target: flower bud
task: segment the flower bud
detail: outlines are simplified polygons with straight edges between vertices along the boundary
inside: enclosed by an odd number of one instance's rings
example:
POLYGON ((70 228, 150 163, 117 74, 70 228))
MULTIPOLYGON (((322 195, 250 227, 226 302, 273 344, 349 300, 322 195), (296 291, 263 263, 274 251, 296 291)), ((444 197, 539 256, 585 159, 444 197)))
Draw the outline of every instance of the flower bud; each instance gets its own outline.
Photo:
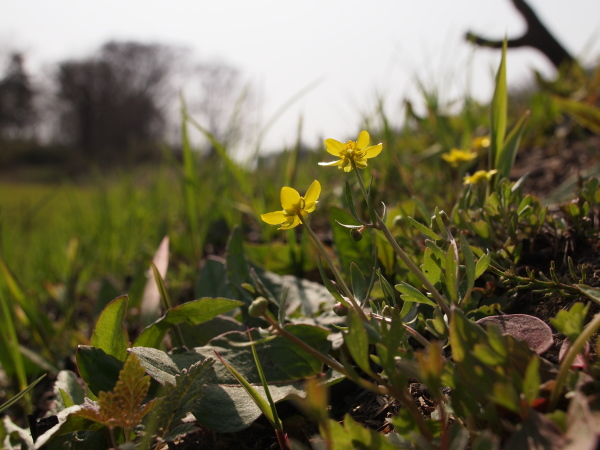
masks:
POLYGON ((382 311, 382 316, 387 317, 391 317, 392 315, 392 309, 389 305, 385 305, 382 311))
POLYGON ((347 316, 348 312, 348 307, 342 303, 338 302, 333 306, 333 310, 336 315, 341 317, 346 316, 347 316))
POLYGON ((248 312, 251 317, 256 318, 260 317, 266 313, 268 305, 268 300, 264 297, 258 297, 250 304, 248 312))
POLYGON ((361 240, 363 237, 362 232, 358 229, 357 229, 354 228, 350 230, 350 234, 353 240, 357 242, 361 240))

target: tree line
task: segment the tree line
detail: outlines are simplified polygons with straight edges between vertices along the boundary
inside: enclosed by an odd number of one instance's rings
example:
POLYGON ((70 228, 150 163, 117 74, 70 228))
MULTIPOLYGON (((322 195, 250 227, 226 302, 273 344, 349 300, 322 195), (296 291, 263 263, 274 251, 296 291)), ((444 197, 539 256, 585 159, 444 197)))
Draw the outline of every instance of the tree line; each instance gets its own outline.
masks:
POLYGON ((104 165, 147 158, 157 154, 160 147, 168 140, 169 128, 178 122, 179 90, 185 87, 186 102, 190 110, 217 139, 226 144, 233 145, 240 139, 246 126, 238 109, 251 107, 247 97, 248 88, 243 86, 239 71, 223 62, 198 63, 191 60, 188 51, 161 44, 110 41, 88 56, 58 62, 48 77, 35 76, 27 70, 24 53, 15 52, 5 57, 4 67, 0 72, 0 144, 0 152, 12 142, 35 142, 39 145, 61 145, 75 156, 104 165))

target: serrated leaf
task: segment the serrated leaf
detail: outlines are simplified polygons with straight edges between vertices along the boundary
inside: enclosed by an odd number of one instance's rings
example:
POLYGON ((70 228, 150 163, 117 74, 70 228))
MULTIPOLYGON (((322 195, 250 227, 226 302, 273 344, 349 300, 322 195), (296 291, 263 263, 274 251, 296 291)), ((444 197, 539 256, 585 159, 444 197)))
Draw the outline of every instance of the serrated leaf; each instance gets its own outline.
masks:
MULTIPOLYGON (((213 339, 207 346, 197 348, 181 354, 170 354, 151 348, 136 347, 130 350, 139 356, 150 375, 162 384, 175 382, 175 377, 183 369, 208 357, 214 357, 214 349, 235 368, 262 396, 266 395, 256 368, 246 332, 231 332, 213 339)), ((211 368, 211 380, 207 385, 205 395, 201 397, 193 413, 198 422, 218 432, 236 432, 248 426, 262 413, 239 383, 223 365, 217 364, 211 368)), ((320 374, 322 370, 322 363, 290 341, 282 337, 265 340, 255 328, 252 332, 252 337, 256 342, 256 350, 263 366, 273 400, 277 402, 293 394, 303 394, 304 378, 320 374)), ((328 331, 322 328, 308 325, 286 325, 285 329, 326 355, 331 345, 327 339, 328 331)))
POLYGON ((128 334, 124 322, 127 311, 128 300, 128 296, 121 296, 111 301, 103 310, 96 323, 90 342, 91 346, 101 349, 107 354, 113 356, 121 361, 125 361, 127 357, 127 350, 129 342, 128 334))
POLYGON ((205 386, 208 381, 210 376, 210 372, 209 368, 214 364, 214 359, 210 358, 206 358, 205 360, 194 363, 187 369, 183 369, 179 374, 175 376, 175 384, 166 384, 164 389, 153 413, 157 418, 157 431, 156 435, 168 442, 174 439, 180 435, 182 425, 181 420, 194 408, 197 401, 205 393, 205 386), (177 428, 181 428, 176 432, 177 428))
POLYGON ((139 425, 144 417, 153 407, 155 400, 150 401, 143 406, 143 402, 148 392, 150 385, 150 377, 145 374, 145 370, 136 354, 130 354, 121 370, 113 392, 100 392, 98 397, 97 408, 85 405, 74 414, 102 424, 109 428, 122 427, 127 433, 139 425))

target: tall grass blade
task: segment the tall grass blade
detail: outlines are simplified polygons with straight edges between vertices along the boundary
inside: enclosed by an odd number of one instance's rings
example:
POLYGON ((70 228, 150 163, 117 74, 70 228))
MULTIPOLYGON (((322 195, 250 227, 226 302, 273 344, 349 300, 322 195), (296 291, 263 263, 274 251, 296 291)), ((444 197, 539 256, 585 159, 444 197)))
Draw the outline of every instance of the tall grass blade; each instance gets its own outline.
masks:
POLYGON ((490 137, 491 143, 490 147, 491 155, 490 163, 496 168, 501 157, 501 152, 504 146, 504 138, 506 131, 507 109, 507 92, 506 69, 506 59, 507 41, 505 40, 503 45, 501 62, 496 77, 495 89, 490 114, 490 137))

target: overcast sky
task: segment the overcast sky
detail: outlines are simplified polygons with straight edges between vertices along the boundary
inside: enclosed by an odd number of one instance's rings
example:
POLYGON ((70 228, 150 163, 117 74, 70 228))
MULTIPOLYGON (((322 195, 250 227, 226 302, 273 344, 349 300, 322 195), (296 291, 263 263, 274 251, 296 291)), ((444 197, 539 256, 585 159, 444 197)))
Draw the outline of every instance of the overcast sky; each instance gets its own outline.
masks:
MULTIPOLYGON (((402 98, 418 99, 414 81, 417 76, 429 86, 435 86, 449 100, 468 89, 481 100, 491 97, 492 74, 499 61, 499 52, 474 47, 463 40, 467 29, 492 38, 517 35, 524 31, 524 23, 509 0, 425 0, 415 1, 391 0, 347 1, 308 0, 298 1, 274 0, 86 0, 0 0, 0 52, 14 49, 25 50, 31 70, 41 68, 63 59, 86 56, 108 40, 132 40, 170 44, 188 48, 200 61, 221 60, 240 69, 244 79, 253 84, 262 104, 261 117, 263 123, 297 92, 316 80, 321 82, 282 115, 267 135, 265 147, 275 150, 295 141, 298 116, 304 117, 304 141, 313 146, 319 137, 352 138, 358 131, 362 115, 371 112, 376 94, 385 95, 388 115, 399 120, 402 98)), ((600 50, 600 0, 527 0, 543 21, 568 50, 588 63, 597 61, 600 50)), ((509 85, 523 83, 534 68, 550 76, 553 68, 540 54, 525 50, 509 52, 508 67, 509 85)))

